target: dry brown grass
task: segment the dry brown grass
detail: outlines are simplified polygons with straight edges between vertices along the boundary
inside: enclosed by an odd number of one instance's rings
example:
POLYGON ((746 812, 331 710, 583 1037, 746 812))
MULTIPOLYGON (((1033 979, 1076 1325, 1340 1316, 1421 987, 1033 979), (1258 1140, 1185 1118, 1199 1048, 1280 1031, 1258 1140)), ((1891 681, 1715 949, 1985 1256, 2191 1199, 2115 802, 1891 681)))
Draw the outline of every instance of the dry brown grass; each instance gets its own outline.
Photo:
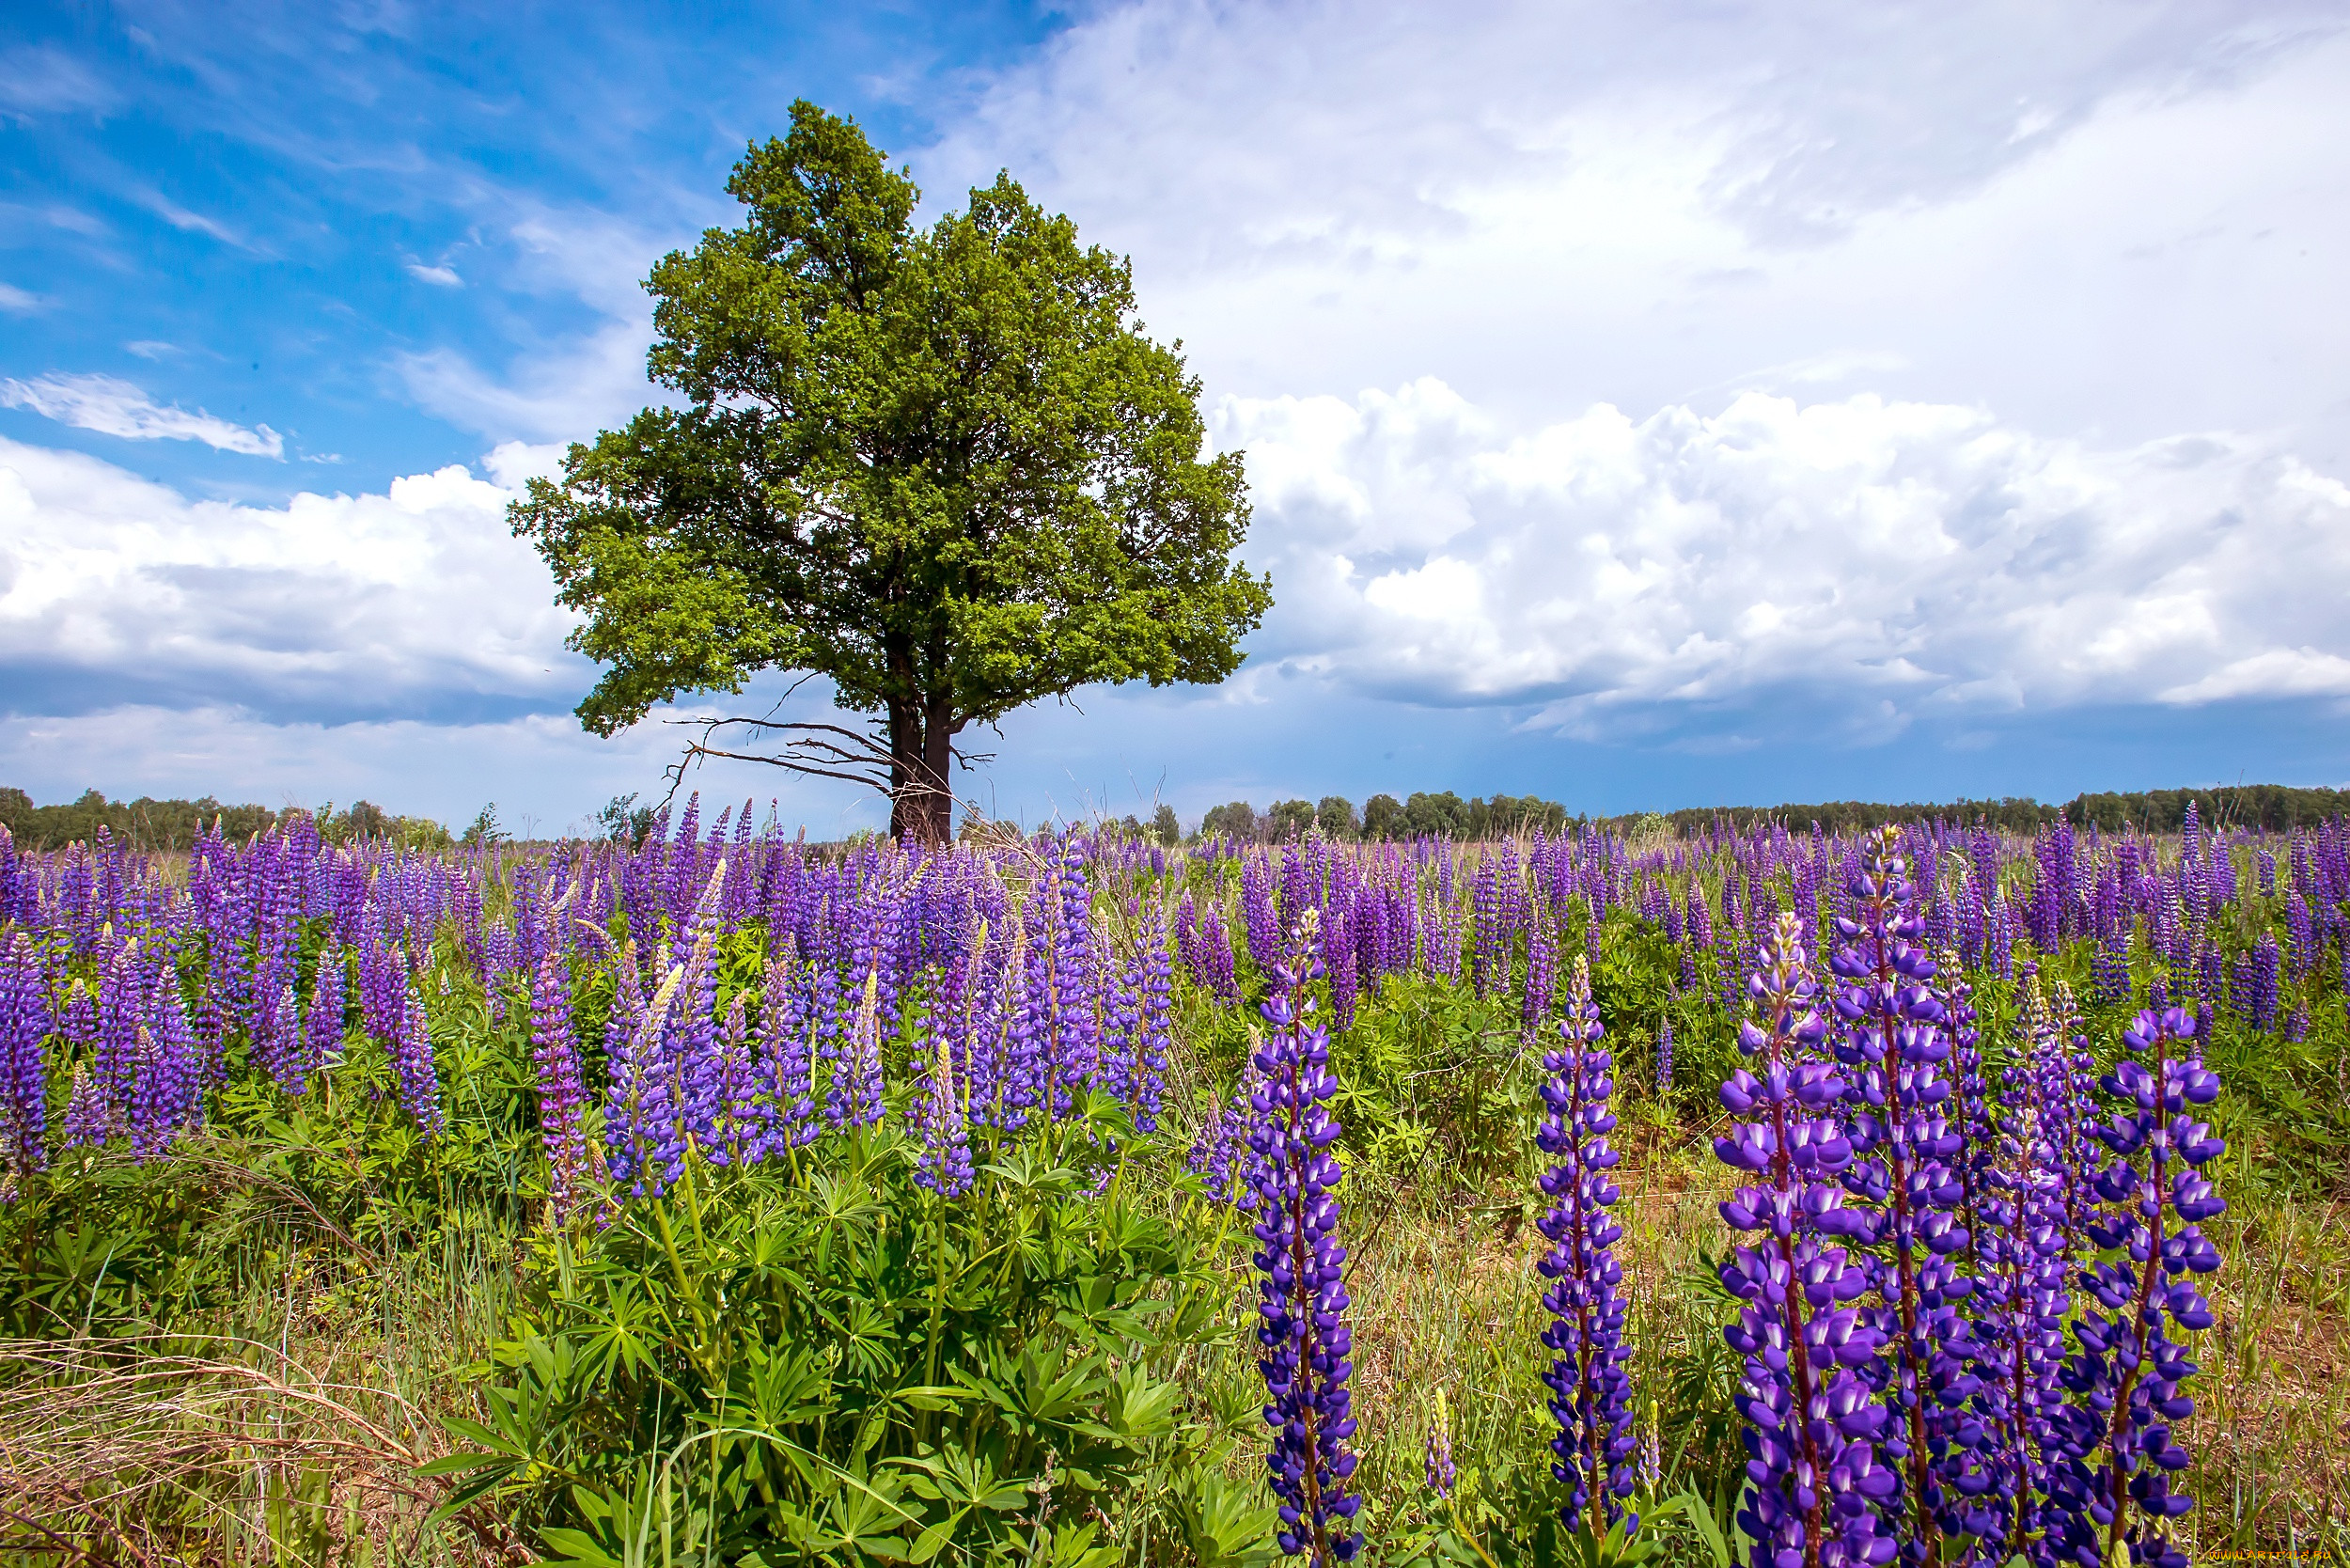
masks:
POLYGON ((451 1551, 452 1534, 428 1525, 441 1488, 415 1471, 446 1448, 439 1419, 387 1387, 338 1381, 314 1364, 332 1356, 307 1357, 248 1341, 159 1336, 70 1341, 0 1341, 0 1544, 33 1560, 211 1565, 250 1562, 387 1563, 431 1560, 482 1563, 524 1560, 488 1517, 459 1518, 470 1538, 451 1551))

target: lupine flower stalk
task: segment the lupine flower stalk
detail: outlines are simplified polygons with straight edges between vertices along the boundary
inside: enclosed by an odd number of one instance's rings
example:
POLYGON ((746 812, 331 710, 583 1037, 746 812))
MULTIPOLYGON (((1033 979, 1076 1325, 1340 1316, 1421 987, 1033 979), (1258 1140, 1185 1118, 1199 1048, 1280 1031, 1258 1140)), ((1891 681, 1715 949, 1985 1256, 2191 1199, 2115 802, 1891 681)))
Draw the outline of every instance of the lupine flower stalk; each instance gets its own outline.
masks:
POLYGON ((1450 1419, 1445 1393, 1440 1386, 1435 1388, 1424 1445, 1424 1476, 1427 1488, 1441 1501, 1449 1501, 1457 1480, 1450 1428, 1450 1419))
POLYGON ((918 1108, 918 1130, 922 1146, 917 1164, 916 1182, 948 1200, 958 1199, 970 1191, 974 1184, 974 1166, 968 1139, 967 1109, 955 1069, 951 1039, 933 1004, 925 1034, 935 1042, 918 1108))
POLYGON ((1267 1463, 1280 1522, 1277 1539, 1285 1553, 1305 1555, 1315 1568, 1354 1559, 1362 1540, 1350 1527, 1361 1501, 1349 1485, 1357 1462, 1347 1444, 1356 1426, 1351 1412, 1351 1332, 1345 1325, 1344 1249, 1335 1239, 1341 1206, 1334 1192, 1342 1173, 1329 1151, 1341 1130, 1324 1104, 1338 1090, 1328 1069, 1327 1035, 1312 1019, 1313 1000, 1305 989, 1320 972, 1318 911, 1309 905, 1301 915, 1293 937, 1271 967, 1272 990, 1260 1009, 1270 1029, 1253 1059, 1263 1079, 1252 1099, 1257 1120, 1250 1135, 1260 1216, 1252 1231, 1261 1247, 1253 1262, 1261 1274, 1259 1366, 1270 1396, 1262 1415, 1274 1432, 1267 1463))
POLYGON ((1947 1006, 1932 985, 1937 968, 1914 939, 1922 934, 1897 830, 1888 826, 1870 840, 1859 873, 1852 880, 1853 916, 1837 921, 1844 941, 1830 964, 1842 980, 1833 1004, 1844 1027, 1835 1054, 1852 1076, 1847 1129, 1856 1157, 1843 1172, 1845 1189, 1867 1207, 1872 1221, 1861 1239, 1874 1247, 1882 1326, 1889 1336, 1893 1380, 1888 1393, 1899 1429, 1887 1436, 1888 1455, 1903 1459, 1908 1481, 1904 1547, 1918 1561, 1933 1557, 1939 1533, 1966 1528, 1953 1509, 1953 1484, 1970 1472, 1969 1443, 1957 1413, 1972 1390, 1963 1345, 1950 1343, 1960 1325, 1956 1307, 1971 1287, 1952 1259, 1969 1241, 1956 1213, 1964 1192, 1947 1162, 1964 1158, 1964 1141, 1944 1114, 1950 1089, 1940 1069, 1950 1057, 1947 1006))
POLYGON ((1537 1131, 1536 1143, 1556 1161, 1540 1180, 1551 1203, 1539 1227, 1552 1247, 1537 1269, 1549 1283, 1543 1304, 1554 1319, 1542 1341, 1557 1356, 1544 1381, 1552 1392, 1549 1407, 1561 1431, 1552 1443, 1555 1475, 1570 1491, 1560 1517, 1572 1530, 1597 1507, 1610 1526, 1623 1520, 1628 1534, 1639 1522, 1622 1506, 1635 1487, 1629 1463, 1635 1444, 1624 1326, 1628 1305, 1612 1248, 1622 1231, 1608 1213, 1620 1191, 1607 1173, 1620 1161, 1606 1137, 1617 1124, 1608 1104, 1613 1085, 1611 1054, 1598 1044, 1604 1032, 1590 992, 1588 964, 1578 956, 1563 1001, 1559 1046, 1543 1058, 1549 1078, 1541 1090, 1546 1112, 1537 1131))
POLYGON ((532 980, 532 1031, 541 1138, 549 1163, 549 1221, 559 1228, 576 1213, 593 1178, 590 1151, 581 1121, 587 1093, 573 1029, 570 987, 561 952, 548 952, 541 960, 532 980))
POLYGON ((1739 1047, 1756 1065, 1737 1069, 1720 1090, 1723 1104, 1735 1120, 1716 1154, 1749 1180, 1719 1211, 1731 1230, 1757 1240, 1740 1243, 1721 1267, 1721 1283, 1745 1304, 1726 1339, 1747 1360, 1739 1396, 1750 1486, 1739 1524, 1755 1544, 1750 1568, 1857 1568, 1889 1561, 1898 1544, 1879 1529, 1879 1512, 1901 1488, 1898 1475, 1878 1464, 1874 1445, 1888 1415, 1870 1376, 1885 1337, 1860 1301, 1872 1284, 1868 1262, 1841 1243, 1865 1228, 1866 1218, 1848 1208, 1840 1178, 1853 1153, 1836 1112, 1848 1087, 1818 1051, 1826 1030, 1803 943, 1803 922, 1790 911, 1760 945, 1760 966, 1747 983, 1756 1016, 1740 1027, 1739 1047))
POLYGON ((2128 1054, 2100 1084, 2116 1107, 2092 1134, 2113 1158, 2093 1177, 2093 1193, 2105 1205, 2087 1225, 2091 1240, 2119 1259, 2092 1263, 2076 1279, 2092 1303, 2074 1325, 2076 1347, 2061 1376, 2072 1401, 2058 1435, 2060 1461, 2051 1465, 2048 1531, 2059 1556, 2087 1567, 2119 1561, 2125 1543, 2131 1561, 2151 1568, 2186 1568, 2186 1557, 2165 1534, 2166 1523, 2192 1507, 2192 1498, 2171 1492, 2171 1478, 2190 1461, 2173 1431, 2195 1408, 2181 1386, 2198 1370, 2172 1334, 2209 1327, 2214 1318, 2193 1278, 2217 1269, 2220 1254, 2199 1226, 2226 1208, 2201 1169, 2226 1147, 2193 1111, 2216 1099, 2220 1084, 2194 1048, 2195 1023, 2183 1010, 2141 1012, 2122 1039, 2128 1054))
POLYGON ((46 1168, 47 1084, 44 1042, 51 1029, 52 1011, 42 967, 29 936, 22 930, 10 933, 0 946, 0 1201, 11 1200, 25 1180, 46 1168))

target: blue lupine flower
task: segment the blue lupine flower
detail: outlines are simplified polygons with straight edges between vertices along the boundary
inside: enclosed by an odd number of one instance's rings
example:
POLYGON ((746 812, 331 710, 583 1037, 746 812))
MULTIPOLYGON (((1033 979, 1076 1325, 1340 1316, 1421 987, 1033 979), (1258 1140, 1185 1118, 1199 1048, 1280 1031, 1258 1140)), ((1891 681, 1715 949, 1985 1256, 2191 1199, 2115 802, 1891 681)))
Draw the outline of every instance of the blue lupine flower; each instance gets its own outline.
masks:
POLYGON ((1606 1141, 1617 1121, 1607 1105, 1612 1090, 1612 1055, 1597 1044, 1604 1032, 1590 995, 1588 964, 1578 957, 1563 1003, 1559 1048, 1545 1055, 1542 1097, 1547 1110, 1535 1140, 1556 1162, 1541 1178, 1542 1190, 1553 1200, 1539 1228, 1553 1246, 1537 1267, 1550 1284, 1543 1304, 1554 1319, 1542 1340, 1558 1356, 1543 1380, 1553 1392, 1548 1407, 1562 1430, 1553 1441, 1555 1476, 1570 1490, 1560 1516, 1570 1529, 1586 1521, 1586 1510, 1597 1502, 1609 1525, 1622 1519, 1629 1533, 1639 1522, 1621 1505, 1635 1488, 1631 1461, 1636 1444, 1623 1329, 1628 1307, 1612 1245, 1622 1233, 1608 1213, 1620 1191, 1606 1174, 1620 1160, 1606 1141))
POLYGON ((2076 1348, 2060 1377, 2071 1402, 2053 1429, 2046 1525, 2057 1556, 2087 1567, 2119 1561, 2125 1542, 2131 1561, 2151 1568, 2186 1568, 2186 1557, 2164 1533, 2165 1522, 2189 1510, 2193 1499, 2171 1491, 2171 1478, 2190 1461, 2173 1434, 2195 1407, 2181 1387, 2197 1370, 2172 1334, 2206 1329, 2215 1319, 2193 1277, 2217 1270, 2221 1257, 2200 1225, 2227 1207, 2201 1168, 2226 1148, 2192 1109, 2214 1101, 2220 1086, 2194 1046, 2194 1021, 2181 1009, 2141 1012, 2122 1039, 2128 1055, 2100 1083, 2115 1108, 2092 1133, 2112 1158, 2093 1177, 2093 1191, 2104 1205, 2086 1227, 2096 1247, 2122 1256, 2083 1268, 2076 1282, 2092 1303, 2075 1323, 2076 1348))
POLYGON ((1885 1433, 1888 1415, 1872 1378, 1885 1335, 1860 1302, 1872 1286, 1869 1261, 1841 1244, 1867 1228, 1867 1218, 1849 1208, 1840 1178, 1854 1155, 1838 1112, 1848 1086, 1818 1050, 1826 1031, 1803 945, 1803 921, 1789 911, 1759 945, 1760 965, 1747 983, 1757 1018, 1741 1026, 1738 1044, 1756 1068, 1739 1067, 1720 1089, 1723 1105, 1736 1120, 1715 1146, 1717 1156, 1750 1178, 1719 1210, 1727 1225, 1758 1240, 1738 1245, 1719 1271, 1723 1285, 1745 1304, 1725 1339, 1747 1360, 1739 1396, 1751 1486, 1738 1523, 1755 1544, 1751 1568, 1857 1568, 1888 1562, 1898 1549, 1894 1537, 1880 1532, 1880 1514, 1900 1491, 1899 1475, 1878 1464, 1874 1444, 1885 1433))
POLYGON ((1261 1274, 1259 1366, 1271 1396, 1262 1415, 1274 1433, 1267 1462, 1280 1522, 1277 1539, 1284 1552, 1307 1555, 1315 1568, 1354 1559, 1362 1539, 1349 1528, 1361 1503, 1348 1484, 1357 1463, 1347 1443, 1356 1428, 1351 1411, 1351 1333, 1343 1320, 1349 1301, 1343 1279, 1344 1249, 1335 1238, 1341 1207, 1334 1192, 1342 1173, 1329 1151, 1341 1130, 1324 1104, 1338 1089, 1328 1071, 1327 1033, 1312 1021, 1313 1001, 1304 989, 1320 973, 1318 911, 1309 906, 1301 914, 1295 936, 1271 967, 1272 989, 1260 1010, 1271 1028, 1253 1059, 1264 1079, 1253 1097, 1258 1119, 1250 1134, 1260 1217, 1252 1231, 1261 1246, 1253 1262, 1261 1274))

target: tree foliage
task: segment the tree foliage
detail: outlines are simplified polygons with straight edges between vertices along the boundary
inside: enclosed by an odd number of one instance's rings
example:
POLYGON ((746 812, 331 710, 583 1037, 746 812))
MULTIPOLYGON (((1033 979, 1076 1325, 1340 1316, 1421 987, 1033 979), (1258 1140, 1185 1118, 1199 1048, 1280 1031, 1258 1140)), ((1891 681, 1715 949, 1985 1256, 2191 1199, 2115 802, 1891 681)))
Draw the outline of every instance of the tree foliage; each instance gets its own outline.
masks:
POLYGON ((1130 267, 1037 206, 1007 174, 925 229, 912 224, 918 192, 849 121, 800 102, 787 137, 751 148, 728 184, 746 219, 658 262, 647 285, 657 300, 650 377, 684 399, 571 448, 559 481, 535 481, 511 516, 554 570, 560 602, 586 616, 572 643, 608 668, 577 712, 588 729, 609 735, 682 693, 739 691, 762 669, 808 671, 830 679, 840 707, 873 716, 879 733, 740 718, 760 735, 792 734, 774 761, 888 789, 898 831, 945 837, 951 745, 964 728, 1092 682, 1220 682, 1241 664, 1237 643, 1270 605, 1269 583, 1232 560, 1249 516, 1240 453, 1204 457, 1198 380, 1136 321, 1130 267))

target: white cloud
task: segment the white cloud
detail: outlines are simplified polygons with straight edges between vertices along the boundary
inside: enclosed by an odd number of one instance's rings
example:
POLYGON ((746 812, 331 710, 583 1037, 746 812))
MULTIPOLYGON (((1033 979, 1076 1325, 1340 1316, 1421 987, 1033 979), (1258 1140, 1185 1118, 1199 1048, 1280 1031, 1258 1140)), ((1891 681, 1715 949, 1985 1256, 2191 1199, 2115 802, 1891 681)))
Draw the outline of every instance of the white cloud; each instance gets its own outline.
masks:
POLYGON ((280 508, 196 500, 85 455, 0 441, 0 658, 18 706, 38 690, 42 707, 88 692, 102 704, 153 693, 193 702, 235 701, 280 715, 478 714, 481 709, 566 706, 589 683, 586 664, 561 648, 570 619, 554 606, 551 579, 530 545, 510 536, 503 510, 512 493, 456 466, 395 479, 382 494, 297 494, 280 508))
POLYGON ((508 229, 518 258, 514 282, 526 291, 574 299, 591 317, 583 329, 549 337, 499 369, 486 368, 468 353, 447 347, 400 355, 393 365, 414 400, 431 412, 493 440, 562 444, 591 439, 598 430, 617 426, 665 395, 647 381, 644 356, 652 340, 651 303, 640 285, 654 260, 683 236, 666 238, 603 215, 525 206, 508 229))
POLYGON ((0 111, 26 118, 35 114, 87 109, 104 111, 118 102, 115 91, 70 55, 54 48, 22 46, 0 53, 0 111))
POLYGON ((1277 602, 1251 680, 1309 670, 1364 693, 1435 704, 1541 705, 1535 723, 1590 735, 1667 730, 1690 714, 1786 690, 1829 693, 1846 709, 1909 715, 2350 693, 2350 492, 2267 443, 2219 432, 2115 449, 2039 437, 1968 406, 1890 401, 1867 394, 1814 404, 1748 392, 1716 416, 1671 405, 1638 422, 1608 405, 1514 436, 1439 382, 1355 399, 1224 399, 1214 412, 1217 446, 1248 449, 1258 520, 1248 559, 1272 570, 1277 602))
POLYGON ((428 265, 412 261, 406 265, 406 271, 413 276, 426 283, 444 288, 463 288, 463 279, 454 269, 445 265, 428 265))
POLYGON ((2350 335, 2332 280, 2350 263, 2350 42, 2343 8, 2187 3, 2137 7, 1757 7, 1512 3, 1483 8, 1136 1, 1094 11, 996 82, 916 165, 935 200, 1008 166, 1092 240, 1134 256, 1144 316, 1161 335, 1183 337, 1211 389, 1250 396, 1348 390, 1434 375, 1496 414, 1541 422, 1602 400, 1641 411, 1752 385, 1794 392, 1824 379, 1915 401, 1984 403, 2042 431, 2129 444, 2179 429, 2296 427, 2322 461, 2350 458, 2350 413, 2338 383, 2350 335))
POLYGON ((29 313, 40 307, 42 302, 39 296, 23 289, 0 282, 0 309, 19 313, 29 313))
POLYGON ((283 459, 283 438, 264 424, 250 429, 203 412, 156 404, 136 385, 103 374, 73 375, 52 373, 28 382, 0 378, 0 404, 22 408, 68 425, 128 439, 198 440, 217 449, 283 459))
POLYGON ((134 194, 138 201, 172 227, 184 232, 201 233, 221 242, 242 249, 255 249, 240 234, 219 221, 187 208, 153 190, 143 190, 134 194))

